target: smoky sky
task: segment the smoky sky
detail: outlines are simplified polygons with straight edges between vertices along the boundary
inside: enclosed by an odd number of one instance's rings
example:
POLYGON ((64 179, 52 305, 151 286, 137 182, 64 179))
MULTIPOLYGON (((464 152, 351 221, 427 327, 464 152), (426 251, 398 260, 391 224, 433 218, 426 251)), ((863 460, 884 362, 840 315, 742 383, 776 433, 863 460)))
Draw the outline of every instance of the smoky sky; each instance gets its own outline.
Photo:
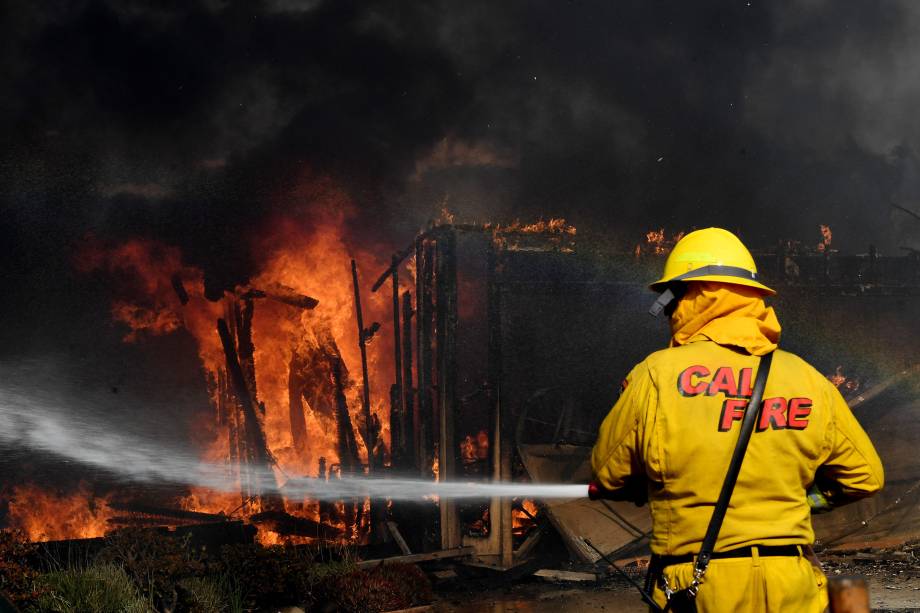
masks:
POLYGON ((829 224, 842 251, 863 252, 871 242, 890 254, 917 243, 920 222, 889 206, 892 202, 920 211, 916 109, 920 107, 920 8, 910 1, 878 3, 812 0, 692 2, 407 2, 292 0, 207 2, 82 2, 6 3, 0 11, 0 199, 8 312, 27 309, 36 321, 81 298, 72 278, 71 255, 88 236, 109 240, 145 236, 180 247, 188 264, 202 267, 218 287, 243 281, 254 266, 247 238, 291 203, 279 197, 305 170, 331 178, 355 200, 351 240, 398 248, 445 207, 463 221, 564 217, 584 231, 628 247, 649 228, 683 229, 719 225, 738 231, 753 246, 769 246, 784 237, 818 242, 818 224, 829 224))
MULTIPOLYGON (((252 247, 268 220, 303 206, 296 185, 306 177, 328 177, 355 202, 348 216, 349 242, 388 253, 409 243, 415 232, 447 209, 463 222, 564 217, 579 229, 579 240, 597 239, 627 250, 649 229, 664 227, 668 232, 715 225, 738 231, 752 247, 769 247, 784 237, 817 244, 819 224, 830 224, 839 250, 858 254, 874 243, 884 255, 920 245, 920 221, 891 207, 892 202, 920 213, 920 37, 920 5, 910 0, 871 3, 846 0, 600 1, 437 1, 425 2, 322 0, 123 2, 0 2, 0 340, 1 392, 11 384, 54 394, 72 413, 99 412, 168 441, 186 434, 199 447, 209 409, 192 338, 182 333, 128 345, 111 319, 112 279, 75 272, 74 257, 87 241, 117 242, 138 236, 181 248, 185 264, 202 268, 213 289, 233 287, 257 269, 252 247)), ((0 454, 4 474, 28 478, 19 461, 0 454)), ((56 462, 34 470, 61 472, 56 462)))

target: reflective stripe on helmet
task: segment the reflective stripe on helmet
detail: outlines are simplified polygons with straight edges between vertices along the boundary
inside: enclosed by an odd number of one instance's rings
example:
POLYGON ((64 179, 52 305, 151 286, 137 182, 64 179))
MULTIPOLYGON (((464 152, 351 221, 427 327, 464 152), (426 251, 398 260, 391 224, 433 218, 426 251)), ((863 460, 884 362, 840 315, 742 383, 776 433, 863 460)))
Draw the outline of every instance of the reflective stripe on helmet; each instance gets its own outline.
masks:
POLYGON ((679 275, 668 280, 668 282, 677 281, 691 280, 698 277, 716 275, 735 277, 757 281, 758 276, 756 272, 741 267, 722 265, 707 265, 679 275))

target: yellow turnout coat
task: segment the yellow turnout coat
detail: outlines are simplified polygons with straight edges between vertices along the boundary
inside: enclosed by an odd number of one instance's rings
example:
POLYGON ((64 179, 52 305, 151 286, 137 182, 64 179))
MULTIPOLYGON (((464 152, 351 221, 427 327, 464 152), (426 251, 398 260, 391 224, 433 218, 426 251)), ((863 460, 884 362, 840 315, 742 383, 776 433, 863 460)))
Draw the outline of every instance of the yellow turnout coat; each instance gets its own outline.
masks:
MULTIPOLYGON (((737 439, 746 401, 750 394, 759 357, 776 348, 780 327, 772 308, 766 308, 757 291, 716 282, 691 283, 671 318, 672 334, 671 347, 654 353, 636 366, 624 381, 621 396, 601 426, 591 460, 598 483, 611 490, 623 488, 638 477, 646 480, 653 525, 651 552, 661 555, 694 554, 698 552, 737 439)), ((798 356, 777 349, 765 390, 763 413, 750 442, 716 546, 715 552, 759 545, 810 545, 814 540, 806 494, 819 470, 824 480, 830 480, 848 501, 876 493, 884 483, 883 469, 875 449, 834 385, 798 356)), ((803 557, 760 557, 754 549, 751 557, 712 560, 696 601, 700 611, 823 611, 827 604, 824 575, 803 557)), ((672 589, 683 589, 692 581, 692 562, 667 567, 663 574, 672 589)), ((657 586, 654 597, 663 605, 666 599, 657 586)))

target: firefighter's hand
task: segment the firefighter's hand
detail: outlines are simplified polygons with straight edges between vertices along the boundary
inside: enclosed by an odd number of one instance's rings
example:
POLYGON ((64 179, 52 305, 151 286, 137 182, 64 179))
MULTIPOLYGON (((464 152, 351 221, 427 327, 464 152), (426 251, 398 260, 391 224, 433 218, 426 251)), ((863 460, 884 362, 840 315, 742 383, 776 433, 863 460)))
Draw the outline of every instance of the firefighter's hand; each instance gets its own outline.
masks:
POLYGON ((648 502, 648 495, 647 486, 644 480, 636 479, 629 479, 624 487, 614 490, 610 490, 606 488, 597 481, 592 481, 589 485, 588 491, 590 500, 598 500, 627 501, 632 502, 637 506, 642 506, 648 502))

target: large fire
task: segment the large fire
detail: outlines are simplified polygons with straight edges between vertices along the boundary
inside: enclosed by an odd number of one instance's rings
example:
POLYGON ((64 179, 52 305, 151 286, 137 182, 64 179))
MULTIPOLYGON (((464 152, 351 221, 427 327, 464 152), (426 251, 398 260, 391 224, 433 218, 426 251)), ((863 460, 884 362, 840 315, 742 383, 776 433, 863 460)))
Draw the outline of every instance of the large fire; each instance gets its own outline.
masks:
MULTIPOLYGON (((126 326, 125 343, 143 342, 148 337, 186 331, 195 339, 214 415, 204 426, 211 432, 210 443, 200 451, 202 460, 222 464, 240 487, 238 495, 193 488, 177 505, 189 510, 257 517, 261 513, 280 513, 332 525, 345 539, 361 535, 370 519, 359 501, 351 509, 265 494, 266 486, 255 481, 256 472, 270 467, 279 486, 292 475, 333 479, 366 470, 369 444, 378 468, 389 461, 389 390, 392 379, 393 334, 370 334, 375 322, 391 322, 389 292, 370 293, 371 278, 389 265, 368 250, 348 245, 345 226, 354 207, 346 194, 328 180, 311 178, 283 197, 286 212, 254 231, 250 245, 258 269, 246 285, 236 287, 214 302, 205 296, 204 272, 184 263, 180 249, 148 240, 130 240, 114 246, 89 245, 77 258, 80 271, 100 271, 112 278, 121 296, 112 306, 112 318, 126 326), (368 425, 362 408, 361 362, 350 259, 357 261, 367 341, 371 420, 368 425), (227 342, 245 379, 251 407, 242 400, 227 342), (223 320, 225 329, 218 333, 218 319, 223 320)), ((10 514, 12 527, 22 528, 35 540, 97 536, 105 533, 104 502, 88 500, 85 490, 63 501, 33 488, 28 495, 18 492, 10 514), (56 524, 48 518, 68 515, 69 521, 56 524)), ((262 534, 263 542, 275 542, 278 535, 262 534)))

